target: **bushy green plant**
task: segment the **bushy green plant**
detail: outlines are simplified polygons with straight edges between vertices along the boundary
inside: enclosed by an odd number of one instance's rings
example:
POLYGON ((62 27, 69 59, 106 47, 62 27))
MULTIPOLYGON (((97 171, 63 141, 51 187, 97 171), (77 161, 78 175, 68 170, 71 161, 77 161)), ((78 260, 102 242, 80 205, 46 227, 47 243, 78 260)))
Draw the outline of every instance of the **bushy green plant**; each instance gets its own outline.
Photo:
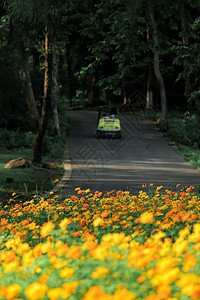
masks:
POLYGON ((12 131, 5 129, 0 129, 0 138, 1 142, 0 145, 0 149, 3 150, 7 149, 9 150, 13 149, 26 148, 31 148, 32 146, 34 135, 33 133, 29 131, 27 132, 22 132, 17 129, 16 131, 12 131))
POLYGON ((177 142, 194 148, 198 148, 200 145, 200 128, 197 116, 196 115, 192 115, 191 116, 189 112, 185 113, 184 118, 175 118, 169 119, 168 130, 169 135, 177 142))

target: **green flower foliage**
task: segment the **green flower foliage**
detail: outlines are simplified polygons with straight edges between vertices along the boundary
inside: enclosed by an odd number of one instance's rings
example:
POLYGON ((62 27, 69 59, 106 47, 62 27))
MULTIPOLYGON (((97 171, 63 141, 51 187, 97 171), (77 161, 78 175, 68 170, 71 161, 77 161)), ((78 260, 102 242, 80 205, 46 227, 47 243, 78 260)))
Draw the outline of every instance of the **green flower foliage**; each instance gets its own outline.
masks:
POLYGON ((171 299, 198 299, 199 295, 200 231, 199 218, 200 214, 199 193, 194 186, 184 187, 178 186, 164 190, 162 186, 155 188, 152 183, 148 190, 145 184, 136 196, 130 191, 113 191, 103 194, 98 191, 91 193, 89 189, 85 190, 77 188, 74 195, 69 195, 64 200, 52 192, 44 198, 37 195, 27 201, 17 202, 17 196, 13 194, 9 204, 3 207, 0 212, 0 229, 1 233, 0 246, 0 299, 88 299, 171 299))

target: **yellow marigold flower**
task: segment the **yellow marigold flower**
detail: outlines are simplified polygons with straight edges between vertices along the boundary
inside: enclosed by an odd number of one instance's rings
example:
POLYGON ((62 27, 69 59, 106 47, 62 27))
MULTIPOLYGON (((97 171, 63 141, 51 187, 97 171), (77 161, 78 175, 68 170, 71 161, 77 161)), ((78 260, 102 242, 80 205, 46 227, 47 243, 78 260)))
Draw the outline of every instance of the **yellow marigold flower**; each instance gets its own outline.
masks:
MULTIPOLYGON (((70 263, 66 260, 60 259, 62 258, 57 257, 53 264, 53 268, 58 269, 60 269, 64 267, 70 263)), ((51 261, 50 258, 49 261, 51 261)))
POLYGON ((15 240, 14 239, 10 239, 6 241, 5 245, 7 249, 14 248, 15 246, 15 240))
POLYGON ((37 282, 36 282, 34 283, 33 283, 26 288, 25 293, 26 296, 28 300, 38 300, 44 298, 46 293, 48 289, 48 286, 45 284, 37 282))
POLYGON ((163 188, 162 184, 161 186, 157 187, 156 190, 158 191, 163 188))
POLYGON ((49 298, 50 299, 57 300, 61 295, 62 289, 60 288, 51 288, 53 289, 49 289, 47 293, 47 295, 49 298))
POLYGON ((96 219, 93 221, 93 226, 96 227, 97 227, 103 223, 102 217, 101 219, 100 217, 96 219))
POLYGON ((62 299, 66 299, 75 291, 78 286, 79 285, 77 281, 75 281, 68 283, 64 283, 62 286, 61 293, 61 297, 62 299))
POLYGON ((179 237, 183 239, 187 236, 188 236, 189 232, 190 234, 190 229, 187 227, 179 231, 179 237))
POLYGON ((153 223, 154 221, 154 217, 152 212, 145 212, 141 214, 140 217, 140 222, 144 224, 146 224, 153 223))
POLYGON ((178 238, 174 244, 173 243, 172 249, 176 256, 179 256, 188 249, 188 241, 181 239, 178 238))
POLYGON ((166 236, 166 234, 164 232, 160 231, 158 232, 151 237, 156 241, 157 241, 166 236))
POLYGON ((176 285, 183 288, 188 286, 188 285, 197 283, 198 281, 198 276, 195 274, 189 273, 185 273, 187 274, 181 274, 180 277, 181 278, 176 281, 176 285))
POLYGON ((105 267, 101 266, 103 267, 99 267, 94 271, 92 272, 92 276, 95 280, 96 279, 109 274, 110 272, 110 270, 105 267))
POLYGON ((34 258, 31 250, 28 252, 23 253, 22 260, 22 264, 23 266, 27 266, 31 265, 34 260, 34 258))
POLYGON ((41 245, 41 249, 42 253, 46 253, 51 249, 53 245, 52 242, 48 241, 47 242, 41 245))
POLYGON ((163 242, 162 247, 159 251, 159 255, 162 256, 166 256, 168 253, 169 255, 169 253, 171 249, 171 242, 170 241, 165 239, 164 244, 163 242))
POLYGON ((65 230, 67 227, 71 222, 68 218, 66 218, 60 221, 62 222, 59 223, 59 227, 63 230, 65 230))
POLYGON ((15 270, 17 270, 15 269, 19 266, 19 262, 18 259, 16 259, 10 262, 5 262, 2 264, 4 271, 4 273, 11 273, 15 270))
POLYGON ((73 276, 74 274, 74 269, 73 268, 65 267, 65 268, 60 270, 60 277, 63 278, 69 278, 73 276))
POLYGON ((167 271, 165 270, 168 270, 176 266, 178 261, 177 258, 175 258, 171 256, 166 256, 168 257, 164 257, 159 260, 156 264, 156 268, 158 273, 163 273, 167 271))
POLYGON ((19 244, 19 245, 16 252, 17 253, 20 255, 21 255, 25 252, 30 250, 30 247, 28 243, 24 243, 22 244, 23 243, 19 244))
POLYGON ((8 286, 6 291, 7 293, 7 299, 16 299, 14 298, 19 297, 21 289, 20 285, 18 284, 14 284, 9 286, 8 286))
POLYGON ((127 290, 128 289, 122 286, 119 286, 115 292, 113 296, 109 297, 109 296, 108 294, 108 298, 105 299, 112 299, 119 300, 123 299, 130 300, 134 300, 136 298, 136 294, 127 290))
POLYGON ((51 221, 48 222, 43 224, 40 231, 41 236, 44 237, 48 236, 48 234, 52 231, 55 226, 55 224, 51 221))
POLYGON ((101 245, 98 246, 94 249, 90 251, 91 254, 94 259, 103 260, 108 257, 109 254, 108 253, 107 248, 101 245))
POLYGON ((164 273, 158 273, 151 279, 151 283, 153 286, 157 286, 161 284, 170 284, 174 282, 178 279, 179 273, 180 272, 178 266, 177 268, 173 268, 169 270, 168 270, 164 273))
POLYGON ((41 246, 43 245, 40 243, 36 245, 32 250, 33 255, 37 258, 38 257, 42 255, 41 246))
POLYGON ((121 242, 123 242, 121 241, 125 238, 125 234, 122 232, 120 233, 113 233, 112 236, 112 240, 116 243, 114 244, 119 244, 121 242))
POLYGON ((194 232, 188 236, 188 240, 193 243, 198 243, 200 240, 200 232, 194 232))

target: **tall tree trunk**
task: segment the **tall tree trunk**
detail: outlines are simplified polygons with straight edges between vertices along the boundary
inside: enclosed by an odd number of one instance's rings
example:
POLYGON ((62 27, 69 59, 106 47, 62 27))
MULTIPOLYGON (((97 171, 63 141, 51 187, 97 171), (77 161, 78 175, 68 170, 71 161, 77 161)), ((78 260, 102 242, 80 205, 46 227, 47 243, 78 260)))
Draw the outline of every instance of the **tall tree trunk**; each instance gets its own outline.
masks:
POLYGON ((53 112, 54 126, 54 131, 59 137, 60 135, 60 129, 58 113, 57 102, 58 104, 58 98, 57 94, 58 90, 57 76, 58 62, 56 61, 56 57, 54 52, 53 74, 52 89, 52 108, 53 112))
POLYGON ((44 86, 44 90, 43 103, 40 121, 38 129, 34 140, 33 147, 32 159, 32 163, 40 163, 42 160, 42 151, 43 141, 47 127, 48 123, 49 114, 51 106, 52 81, 53 58, 52 43, 51 26, 49 25, 50 26, 45 28, 45 67, 44 86))
POLYGON ((95 90, 96 76, 95 72, 94 71, 92 78, 91 84, 90 97, 90 103, 92 104, 93 103, 95 99, 94 100, 95 96, 95 90))
POLYGON ((74 81, 74 77, 72 69, 71 61, 70 56, 69 45, 70 44, 66 43, 66 55, 67 69, 69 85, 68 87, 69 89, 69 93, 70 107, 72 107, 73 103, 73 98, 75 94, 76 91, 74 81))
MULTIPOLYGON (((180 11, 181 17, 181 28, 183 35, 182 41, 184 48, 184 52, 187 53, 188 53, 189 50, 187 49, 189 45, 189 42, 187 26, 187 22, 185 14, 185 8, 184 1, 181 1, 181 7, 180 11)), ((185 101, 186 103, 191 94, 192 89, 191 84, 189 72, 189 70, 187 58, 185 58, 184 61, 183 65, 184 69, 184 95, 185 101)))
POLYGON ((33 126, 33 129, 36 134, 39 124, 39 115, 36 104, 33 90, 32 85, 31 77, 30 73, 30 69, 28 61, 28 57, 26 51, 26 47, 23 40, 21 30, 20 32, 20 27, 19 23, 15 21, 15 25, 17 34, 17 36, 19 47, 22 63, 23 75, 26 91, 26 98, 27 104, 30 114, 33 126))
POLYGON ((149 15, 151 20, 153 33, 154 49, 154 70, 156 78, 159 84, 160 89, 161 105, 161 113, 162 111, 161 120, 161 125, 160 123, 161 130, 165 130, 165 129, 167 125, 167 107, 166 94, 164 81, 162 75, 160 71, 159 61, 158 42, 157 26, 155 21, 153 8, 152 7, 150 3, 149 6, 149 15))
MULTIPOLYGON (((152 63, 150 58, 150 54, 148 57, 148 73, 147 86, 146 103, 146 109, 149 110, 153 109, 153 99, 152 82, 152 76, 153 78, 152 74, 153 70, 152 72, 152 63)), ((147 44, 149 44, 149 30, 147 30, 147 44)))

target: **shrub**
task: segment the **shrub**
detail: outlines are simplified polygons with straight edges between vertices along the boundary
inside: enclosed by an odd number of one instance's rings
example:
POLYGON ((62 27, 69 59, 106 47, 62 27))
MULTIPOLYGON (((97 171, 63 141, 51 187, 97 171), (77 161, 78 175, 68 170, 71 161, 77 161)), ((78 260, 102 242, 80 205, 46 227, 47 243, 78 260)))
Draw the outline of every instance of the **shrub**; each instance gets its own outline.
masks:
POLYGON ((190 115, 188 112, 184 115, 183 119, 178 118, 174 118, 169 120, 168 128, 168 132, 171 137, 177 142, 194 148, 199 148, 200 144, 200 130, 198 117, 194 115, 190 115))
POLYGON ((0 149, 3 150, 7 149, 9 150, 13 149, 26 148, 31 148, 33 143, 34 135, 33 133, 29 131, 27 132, 21 132, 17 129, 16 131, 12 131, 5 129, 0 129, 0 141, 1 139, 0 149))

